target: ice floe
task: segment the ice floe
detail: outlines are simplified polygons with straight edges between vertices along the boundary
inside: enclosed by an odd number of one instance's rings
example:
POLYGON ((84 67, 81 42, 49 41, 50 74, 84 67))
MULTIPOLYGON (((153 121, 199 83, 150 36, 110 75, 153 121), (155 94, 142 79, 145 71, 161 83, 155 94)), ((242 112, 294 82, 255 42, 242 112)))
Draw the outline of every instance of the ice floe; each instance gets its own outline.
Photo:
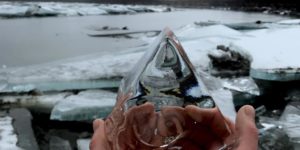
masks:
POLYGON ((0 17, 30 17, 35 16, 39 17, 48 16, 76 16, 99 15, 106 15, 111 14, 109 15, 120 14, 131 14, 151 12, 163 12, 172 11, 172 9, 168 7, 162 6, 154 6, 132 5, 118 5, 114 4, 107 5, 109 4, 86 3, 72 3, 50 2, 0 2, 0 17))
POLYGON ((83 91, 79 93, 76 95, 72 95, 65 98, 53 107, 50 118, 53 120, 67 120, 72 121, 77 120, 75 121, 93 120, 97 118, 105 118, 111 111, 115 103, 116 98, 116 94, 111 92, 98 90, 91 90, 87 91, 83 91))
POLYGON ((235 50, 245 51, 249 53, 253 59, 250 72, 251 76, 255 78, 269 80, 277 80, 282 81, 299 80, 300 78, 299 69, 300 65, 299 56, 299 52, 300 44, 298 39, 300 38, 300 27, 293 26, 288 28, 272 29, 264 30, 260 32, 255 31, 254 30, 255 34, 252 33, 253 37, 247 38, 234 42, 233 46, 235 50))

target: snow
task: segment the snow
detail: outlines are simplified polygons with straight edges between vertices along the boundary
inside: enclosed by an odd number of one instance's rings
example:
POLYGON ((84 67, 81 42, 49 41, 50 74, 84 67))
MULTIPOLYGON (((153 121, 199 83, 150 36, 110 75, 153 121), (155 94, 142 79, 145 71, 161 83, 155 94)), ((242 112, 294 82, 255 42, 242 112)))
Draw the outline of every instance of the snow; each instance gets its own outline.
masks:
POLYGON ((144 47, 139 49, 134 49, 133 52, 123 53, 119 53, 99 55, 95 55, 91 57, 85 57, 77 59, 73 61, 60 62, 51 64, 45 64, 36 66, 8 69, 0 70, 0 74, 3 74, 2 78, 10 83, 33 83, 43 81, 62 81, 85 80, 89 80, 103 78, 109 78, 120 77, 124 76, 133 64, 137 62, 137 58, 139 58, 143 55, 144 47))
MULTIPOLYGON (((196 25, 187 25, 176 31, 175 32, 176 36, 180 39, 178 40, 182 41, 194 39, 208 38, 213 37, 217 39, 217 40, 221 38, 222 39, 236 39, 245 35, 236 30, 230 28, 224 25, 213 25, 204 27, 200 27, 196 25)), ((215 41, 213 38, 212 41, 215 41)))
POLYGON ((277 22, 278 24, 291 25, 300 25, 300 19, 290 19, 288 20, 284 20, 277 22))
POLYGON ((210 64, 210 59, 209 59, 207 54, 216 49, 218 45, 230 46, 231 43, 243 37, 248 36, 243 33, 235 30, 223 25, 216 25, 201 27, 194 25, 187 25, 179 29, 174 31, 176 35, 180 41, 188 56, 191 61, 198 71, 199 70, 208 70, 208 68, 210 64))
POLYGON ((14 132, 14 129, 12 125, 12 120, 14 120, 10 117, 6 116, 7 117, 0 117, 0 149, 3 150, 21 150, 21 148, 17 147, 17 136, 14 132))
POLYGON ((20 16, 24 16, 28 8, 27 6, 14 6, 9 4, 5 4, 5 3, 1 5, 0 6, 0 16, 11 16, 12 14, 17 17, 20 16))
POLYGON ((201 90, 199 86, 195 86, 193 87, 189 89, 188 88, 187 95, 195 97, 201 97, 202 95, 201 90))
POLYGON ((161 6, 154 6, 132 5, 110 5, 91 3, 73 3, 51 2, 0 2, 0 17, 19 17, 42 16, 77 16, 96 15, 119 14, 130 14, 150 12, 160 12, 171 11, 167 7, 161 6))
POLYGON ((252 56, 253 60, 251 64, 251 76, 255 78, 271 80, 295 80, 300 79, 299 72, 300 63, 299 59, 299 55, 300 41, 299 43, 300 35, 300 27, 291 26, 293 27, 285 28, 273 29, 263 30, 263 32, 255 32, 257 33, 256 37, 252 32, 253 37, 247 37, 240 40, 234 42, 233 46, 236 50, 248 52, 252 56))

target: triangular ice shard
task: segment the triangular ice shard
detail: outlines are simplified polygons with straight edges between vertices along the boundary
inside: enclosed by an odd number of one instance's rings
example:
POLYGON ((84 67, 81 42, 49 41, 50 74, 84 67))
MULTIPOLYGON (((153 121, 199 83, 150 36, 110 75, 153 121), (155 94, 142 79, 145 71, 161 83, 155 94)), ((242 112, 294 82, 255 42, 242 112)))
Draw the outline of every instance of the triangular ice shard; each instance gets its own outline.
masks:
POLYGON ((119 95, 126 95, 126 99, 118 99, 118 101, 123 101, 124 108, 128 109, 133 106, 142 104, 148 102, 154 103, 157 111, 163 106, 185 106, 189 104, 193 104, 202 107, 207 107, 211 108, 214 107, 214 103, 210 97, 205 86, 195 71, 184 50, 172 31, 166 27, 151 47, 137 64, 134 69, 130 72, 128 76, 124 78, 119 90, 119 95))
MULTIPOLYGON (((202 81, 189 60, 178 40, 170 29, 166 27, 151 47, 137 64, 133 70, 124 78, 120 86, 116 104, 112 112, 105 121, 105 128, 107 139, 112 150, 137 149, 149 150, 178 149, 186 150, 190 149, 189 145, 181 144, 179 138, 184 139, 189 131, 193 132, 201 126, 188 115, 184 107, 188 105, 195 105, 201 108, 215 108, 215 104, 204 85, 202 81)), ((225 118, 221 118, 220 127, 228 127, 221 121, 225 118)), ((223 129, 227 132, 228 128, 223 129)), ((226 134, 230 135, 229 130, 226 134)), ((222 117, 219 113, 217 116, 222 117)), ((198 131, 202 136, 202 132, 198 131)))

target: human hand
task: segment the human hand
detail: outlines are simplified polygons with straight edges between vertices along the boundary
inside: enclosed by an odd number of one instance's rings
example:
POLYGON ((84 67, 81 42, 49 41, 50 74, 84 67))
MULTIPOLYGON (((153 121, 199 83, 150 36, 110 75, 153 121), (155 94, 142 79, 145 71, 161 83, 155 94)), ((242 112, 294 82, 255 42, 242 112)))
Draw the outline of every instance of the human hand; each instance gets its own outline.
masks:
MULTIPOLYGON (((234 135, 235 142, 233 146, 232 144, 233 149, 242 150, 253 150, 257 149, 258 135, 254 119, 254 109, 250 106, 245 106, 240 109, 237 115, 236 122, 235 126, 230 120, 226 119, 224 124, 224 118, 220 114, 218 109, 202 109, 192 105, 187 107, 184 109, 177 109, 173 110, 170 108, 164 110, 165 114, 170 114, 167 112, 171 111, 176 115, 184 114, 184 120, 183 122, 182 117, 178 116, 180 121, 185 123, 185 130, 175 142, 170 144, 169 149, 172 149, 172 147, 180 146, 184 149, 190 149, 188 150, 197 149, 218 149, 223 146, 225 141, 229 134, 234 135), (232 133, 228 132, 231 131, 232 133)), ((99 119, 94 121, 94 134, 90 146, 90 150, 110 150, 111 148, 108 141, 107 136, 105 133, 105 126, 104 121, 99 119)), ((161 130, 164 130, 163 125, 161 130)))
POLYGON ((218 149, 224 145, 223 143, 229 143, 234 142, 233 145, 228 145, 231 149, 238 150, 256 150, 258 145, 258 131, 255 124, 255 111, 253 107, 248 105, 244 106, 238 111, 236 119, 236 124, 229 120, 230 119, 225 118, 226 126, 222 123, 224 117, 220 114, 218 109, 201 109, 195 106, 191 105, 184 108, 189 116, 198 123, 202 124, 202 126, 209 126, 211 131, 212 132, 205 132, 198 130, 191 132, 188 137, 193 137, 188 140, 194 142, 192 143, 203 144, 200 146, 204 149, 209 149, 213 150, 218 149), (232 133, 234 140, 230 138, 226 139, 228 136, 228 131, 228 127, 232 133))

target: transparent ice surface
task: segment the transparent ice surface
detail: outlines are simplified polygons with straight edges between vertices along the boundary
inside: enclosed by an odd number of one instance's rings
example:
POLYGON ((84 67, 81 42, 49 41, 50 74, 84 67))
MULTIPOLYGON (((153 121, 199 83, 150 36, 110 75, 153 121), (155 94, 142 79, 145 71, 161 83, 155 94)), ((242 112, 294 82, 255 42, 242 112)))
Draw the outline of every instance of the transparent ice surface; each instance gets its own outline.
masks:
POLYGON ((223 85, 225 88, 241 92, 246 93, 247 93, 258 96, 260 93, 259 89, 257 85, 253 79, 249 77, 242 77, 238 78, 228 79, 223 79, 223 85))
POLYGON ((89 90, 87 91, 83 91, 79 93, 76 95, 71 95, 65 98, 57 103, 52 110, 51 114, 50 119, 54 120, 75 121, 93 120, 97 118, 104 118, 111 112, 112 108, 115 104, 116 94, 111 92, 98 90, 89 90))
MULTIPOLYGON (((226 95, 215 92, 213 96, 209 92, 201 78, 196 71, 178 40, 170 29, 166 28, 155 41, 133 69, 125 76, 120 85, 116 104, 112 112, 106 120, 108 140, 112 149, 124 149, 129 148, 133 149, 137 148, 142 149, 165 149, 174 148, 187 149, 188 145, 176 145, 176 138, 184 138, 185 129, 188 124, 192 123, 191 127, 196 127, 194 122, 188 118, 183 110, 184 106, 193 105, 200 107, 198 108, 217 109, 220 114, 213 99, 221 99, 217 96, 223 95, 222 99, 226 95)), ((221 120, 220 124, 225 126, 221 120)), ((230 92, 228 97, 231 97, 230 92)), ((227 135, 230 136, 230 131, 227 135)))

